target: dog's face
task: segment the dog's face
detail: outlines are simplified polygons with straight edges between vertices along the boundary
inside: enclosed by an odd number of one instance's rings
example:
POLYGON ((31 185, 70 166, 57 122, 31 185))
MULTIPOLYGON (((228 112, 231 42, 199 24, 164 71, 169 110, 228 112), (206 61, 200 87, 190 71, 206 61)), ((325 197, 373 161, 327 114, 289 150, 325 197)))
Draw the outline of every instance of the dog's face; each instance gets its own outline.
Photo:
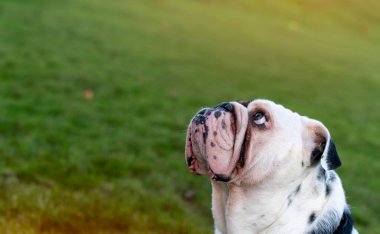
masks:
POLYGON ((277 168, 286 165, 293 170, 300 170, 321 163, 324 170, 331 170, 341 165, 329 133, 325 126, 319 122, 299 115, 279 105, 267 100, 255 100, 248 103, 242 104, 237 102, 225 103, 213 108, 203 109, 194 116, 188 128, 186 144, 186 157, 189 169, 194 173, 209 176, 215 180, 227 182, 232 181, 238 181, 246 183, 254 183, 262 181, 275 172, 277 168))

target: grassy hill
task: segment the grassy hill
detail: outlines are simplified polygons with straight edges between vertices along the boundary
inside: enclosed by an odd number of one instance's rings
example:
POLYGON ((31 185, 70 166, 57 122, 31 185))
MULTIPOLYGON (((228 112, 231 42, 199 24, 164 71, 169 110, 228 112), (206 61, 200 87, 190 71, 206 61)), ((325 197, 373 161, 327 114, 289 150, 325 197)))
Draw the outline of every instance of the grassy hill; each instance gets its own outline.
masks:
POLYGON ((321 120, 331 130, 344 166, 339 170, 357 226, 362 233, 380 233, 380 180, 380 160, 378 156, 380 144, 380 14, 380 4, 373 0, 353 0, 345 1, 309 0, 264 1, 254 0, 109 0, 26 1, 20 0, 1 0, 0 6, 0 233, 213 233, 210 206, 210 186, 206 178, 192 176, 185 167, 184 154, 185 131, 188 121, 200 107, 211 106, 223 101, 240 99, 269 98, 305 115, 321 120))

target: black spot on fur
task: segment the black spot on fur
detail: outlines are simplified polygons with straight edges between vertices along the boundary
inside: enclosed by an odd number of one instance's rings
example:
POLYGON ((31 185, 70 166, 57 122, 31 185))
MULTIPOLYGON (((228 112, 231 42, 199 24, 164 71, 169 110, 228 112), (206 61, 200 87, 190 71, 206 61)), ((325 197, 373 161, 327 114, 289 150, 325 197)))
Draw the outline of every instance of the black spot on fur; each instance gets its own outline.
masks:
POLYGON ((210 143, 211 147, 215 147, 215 143, 213 142, 210 143))
POLYGON ((325 181, 326 179, 326 172, 322 167, 321 165, 318 169, 318 172, 317 179, 321 181, 325 181))
POLYGON ((216 136, 217 134, 216 130, 215 132, 214 130, 213 135, 216 136))
POLYGON ((221 112, 219 111, 218 111, 214 112, 214 114, 215 118, 219 118, 221 116, 221 112))
POLYGON ((291 205, 293 201, 293 197, 291 193, 290 196, 289 194, 287 198, 288 202, 288 206, 290 206, 291 205))
POLYGON ((336 179, 336 174, 334 173, 330 173, 329 176, 329 180, 330 182, 334 182, 336 179))
POLYGON ((313 223, 315 221, 316 217, 315 211, 314 213, 313 211, 310 215, 308 220, 309 224, 313 223))
POLYGON ((301 165, 303 168, 304 166, 304 162, 302 160, 301 165))
POLYGON ((194 119, 193 122, 194 120, 196 125, 203 124, 204 124, 206 120, 205 116, 201 115, 197 115, 194 119))
POLYGON ((226 129, 226 124, 224 120, 224 118, 221 122, 221 127, 224 129, 226 129))
POLYGON ((204 124, 206 120, 207 119, 203 116, 200 116, 199 119, 200 124, 204 124))
POLYGON ((226 102, 221 104, 218 106, 229 112, 232 112, 233 110, 233 105, 230 103, 226 102))
POLYGON ((298 185, 295 191, 295 195, 296 194, 300 191, 301 187, 301 183, 300 185, 298 185))
POLYGON ((330 185, 327 184, 325 190, 325 195, 326 197, 330 195, 331 189, 330 185))
POLYGON ((206 140, 208 136, 208 133, 209 129, 207 125, 204 125, 205 129, 206 130, 202 133, 203 137, 203 141, 205 145, 206 144, 206 140))
POLYGON ((212 112, 211 110, 207 110, 206 115, 206 116, 210 116, 212 112))
POLYGON ((288 206, 290 206, 292 203, 294 199, 295 195, 297 195, 301 188, 301 184, 299 185, 298 185, 296 189, 290 194, 289 194, 287 198, 288 202, 288 206))
POLYGON ((294 197, 298 194, 301 189, 301 184, 299 184, 295 190, 290 194, 289 193, 287 200, 288 198, 288 206, 289 206, 293 203, 294 197))
POLYGON ((217 156, 215 155, 213 155, 213 159, 216 160, 217 160, 217 156))
POLYGON ((329 172, 331 171, 327 172, 326 173, 326 178, 327 176, 325 191, 325 195, 328 196, 330 195, 331 191, 333 188, 332 184, 333 184, 336 179, 336 174, 333 172, 329 172))

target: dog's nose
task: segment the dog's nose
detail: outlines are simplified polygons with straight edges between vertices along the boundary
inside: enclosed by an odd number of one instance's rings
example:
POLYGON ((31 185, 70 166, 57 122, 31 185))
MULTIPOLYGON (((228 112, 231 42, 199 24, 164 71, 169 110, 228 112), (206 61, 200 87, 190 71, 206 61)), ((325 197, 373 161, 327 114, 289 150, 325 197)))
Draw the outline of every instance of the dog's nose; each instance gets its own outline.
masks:
POLYGON ((220 107, 221 108, 228 112, 232 112, 233 110, 233 106, 232 104, 227 102, 224 102, 215 107, 216 108, 220 107))

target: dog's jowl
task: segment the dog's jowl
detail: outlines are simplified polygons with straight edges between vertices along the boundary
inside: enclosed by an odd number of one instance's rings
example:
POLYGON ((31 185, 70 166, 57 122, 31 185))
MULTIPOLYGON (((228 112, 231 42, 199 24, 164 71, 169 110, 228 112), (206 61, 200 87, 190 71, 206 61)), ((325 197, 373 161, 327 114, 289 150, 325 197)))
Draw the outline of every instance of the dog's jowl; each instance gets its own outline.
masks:
POLYGON ((209 176, 212 186, 212 209, 215 225, 215 233, 236 234, 253 233, 294 234, 303 234, 358 233, 353 227, 353 222, 349 207, 346 202, 344 191, 340 179, 334 170, 342 165, 335 145, 327 128, 320 122, 298 114, 270 101, 261 99, 243 103, 235 102, 223 103, 215 107, 203 109, 197 113, 191 121, 187 133, 185 155, 189 170, 195 174, 209 176))

